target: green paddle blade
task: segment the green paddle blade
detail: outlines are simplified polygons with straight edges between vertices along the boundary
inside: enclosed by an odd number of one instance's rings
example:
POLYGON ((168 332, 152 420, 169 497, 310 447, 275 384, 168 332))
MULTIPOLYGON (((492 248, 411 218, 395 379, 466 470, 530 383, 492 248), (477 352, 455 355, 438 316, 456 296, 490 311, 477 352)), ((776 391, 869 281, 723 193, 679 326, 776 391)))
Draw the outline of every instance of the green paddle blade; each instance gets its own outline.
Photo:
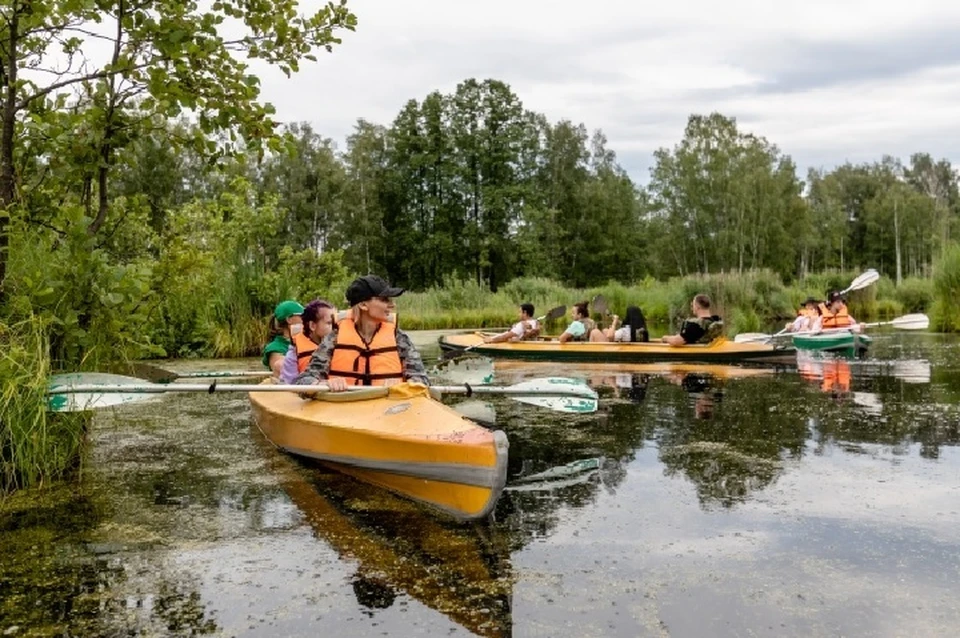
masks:
POLYGON ((599 294, 594 297, 592 304, 592 309, 593 311, 602 315, 606 315, 609 310, 608 303, 606 299, 602 294, 599 294))
POLYGON ((555 320, 562 317, 566 314, 566 306, 558 306, 553 308, 544 315, 538 318, 538 321, 550 321, 555 320))

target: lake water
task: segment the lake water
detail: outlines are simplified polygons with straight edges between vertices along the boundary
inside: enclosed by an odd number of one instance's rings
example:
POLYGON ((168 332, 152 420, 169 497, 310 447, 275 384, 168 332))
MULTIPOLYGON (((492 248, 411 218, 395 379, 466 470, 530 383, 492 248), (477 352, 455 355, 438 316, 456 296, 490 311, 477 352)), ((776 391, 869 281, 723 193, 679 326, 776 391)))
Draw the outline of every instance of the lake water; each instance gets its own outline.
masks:
MULTIPOLYGON (((447 636, 954 636, 960 624, 960 340, 949 336, 880 333, 866 361, 800 359, 799 365, 776 368, 642 366, 631 369, 594 366, 496 364, 496 383, 548 375, 582 376, 602 395, 597 414, 569 416, 506 400, 449 402, 508 433, 510 444, 509 484, 490 522, 459 525, 404 500, 280 453, 262 438, 243 394, 171 394, 101 412, 94 421, 81 481, 37 497, 10 496, 0 511, 0 635, 447 636), (551 482, 524 483, 523 477, 590 458, 598 467, 551 482)), ((171 362, 174 370, 257 368, 257 361, 171 362)), ((427 359, 437 359, 436 332, 417 336, 427 359)))

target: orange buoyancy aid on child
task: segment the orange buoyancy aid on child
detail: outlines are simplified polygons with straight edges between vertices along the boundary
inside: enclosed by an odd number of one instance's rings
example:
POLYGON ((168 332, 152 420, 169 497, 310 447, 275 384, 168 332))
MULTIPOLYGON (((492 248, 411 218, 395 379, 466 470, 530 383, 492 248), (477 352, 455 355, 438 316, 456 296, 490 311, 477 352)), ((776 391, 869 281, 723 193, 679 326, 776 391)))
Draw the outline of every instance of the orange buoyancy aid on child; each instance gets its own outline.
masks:
POLYGON ((830 328, 840 328, 850 326, 852 322, 848 313, 846 305, 843 305, 837 313, 833 313, 827 308, 825 304, 820 304, 820 311, 822 318, 821 326, 825 329, 830 328))
POLYGON ((296 349, 298 370, 301 374, 307 367, 313 354, 319 345, 301 332, 293 336, 293 344, 296 349))
POLYGON ((366 343, 358 332, 353 319, 346 319, 339 322, 335 344, 328 374, 328 378, 341 377, 350 385, 383 385, 384 381, 392 378, 403 379, 403 368, 396 339, 396 324, 382 322, 376 330, 370 343, 366 343))

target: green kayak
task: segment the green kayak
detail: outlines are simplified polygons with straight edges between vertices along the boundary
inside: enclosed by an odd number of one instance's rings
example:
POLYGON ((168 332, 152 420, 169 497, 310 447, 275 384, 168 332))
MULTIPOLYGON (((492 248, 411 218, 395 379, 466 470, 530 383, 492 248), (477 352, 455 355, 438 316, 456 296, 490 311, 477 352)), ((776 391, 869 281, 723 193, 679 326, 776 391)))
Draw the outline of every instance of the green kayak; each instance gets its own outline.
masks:
POLYGON ((852 352, 861 352, 867 349, 873 340, 866 335, 853 333, 849 331, 835 332, 806 335, 798 335, 793 337, 793 344, 795 348, 804 350, 852 352))

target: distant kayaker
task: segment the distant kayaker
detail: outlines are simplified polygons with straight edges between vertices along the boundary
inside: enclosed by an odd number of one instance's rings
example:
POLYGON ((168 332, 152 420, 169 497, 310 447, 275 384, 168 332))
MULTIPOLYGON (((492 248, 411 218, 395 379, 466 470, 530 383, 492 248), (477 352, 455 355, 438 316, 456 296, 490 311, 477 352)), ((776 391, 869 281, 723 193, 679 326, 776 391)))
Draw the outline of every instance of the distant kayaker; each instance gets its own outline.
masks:
POLYGON ((302 332, 293 336, 292 343, 283 360, 280 376, 280 381, 285 384, 293 383, 294 379, 305 370, 314 352, 325 337, 333 331, 335 325, 336 309, 330 302, 322 299, 317 299, 305 305, 301 318, 304 327, 302 332))
POLYGON ((818 332, 825 330, 841 328, 848 329, 854 332, 861 332, 861 327, 858 323, 849 313, 846 305, 840 292, 833 291, 828 294, 826 302, 819 306, 820 315, 814 323, 812 330, 818 332))
POLYGON ((293 300, 286 300, 277 305, 271 318, 269 328, 269 340, 264 349, 262 357, 263 365, 270 369, 275 377, 280 377, 283 361, 292 343, 292 339, 298 334, 302 332, 303 326, 301 316, 304 310, 301 304, 293 300))
POLYGON ((605 336, 608 341, 619 342, 649 342, 649 336, 645 319, 641 309, 637 306, 628 306, 622 324, 619 316, 615 315, 612 316, 611 326, 604 331, 605 336))
POLYGON ((698 294, 693 299, 690 306, 693 317, 687 319, 682 326, 680 333, 673 335, 665 335, 660 340, 674 346, 681 346, 686 344, 709 343, 721 335, 723 331, 723 323, 721 317, 713 313, 711 309, 711 302, 708 296, 704 294, 698 294))
POLYGON ((519 321, 512 326, 510 330, 493 336, 484 338, 484 343, 495 343, 507 341, 534 339, 540 334, 540 324, 534 317, 535 309, 534 305, 530 303, 524 303, 519 306, 519 321))
POLYGON ((789 332, 811 331, 816 321, 820 316, 820 311, 819 309, 820 301, 813 297, 809 297, 803 302, 795 320, 785 325, 785 330, 789 332))
POLYGON ((346 297, 351 309, 348 318, 339 321, 331 333, 327 335, 314 353, 305 371, 297 377, 294 383, 308 385, 326 382, 332 391, 345 391, 349 385, 392 386, 405 380, 430 385, 421 356, 408 336, 389 320, 395 305, 394 299, 405 291, 401 288, 393 287, 384 279, 375 275, 365 275, 354 280, 347 288, 346 297))
POLYGON ((597 328, 595 323, 589 316, 588 302, 584 301, 574 305, 571 312, 573 320, 564 332, 560 335, 559 340, 562 344, 570 341, 607 341, 602 332, 597 328))

